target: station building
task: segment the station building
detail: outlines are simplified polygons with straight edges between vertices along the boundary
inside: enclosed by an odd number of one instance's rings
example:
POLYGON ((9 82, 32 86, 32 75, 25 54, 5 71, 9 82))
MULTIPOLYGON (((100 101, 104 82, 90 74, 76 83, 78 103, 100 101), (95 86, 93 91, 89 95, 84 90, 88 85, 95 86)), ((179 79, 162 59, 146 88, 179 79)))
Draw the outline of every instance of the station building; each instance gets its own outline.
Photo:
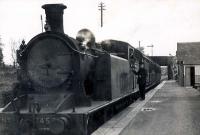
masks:
POLYGON ((179 42, 181 43, 177 43, 177 52, 176 52, 178 68, 178 83, 182 86, 191 87, 189 86, 195 87, 199 87, 200 85, 200 42, 179 42))

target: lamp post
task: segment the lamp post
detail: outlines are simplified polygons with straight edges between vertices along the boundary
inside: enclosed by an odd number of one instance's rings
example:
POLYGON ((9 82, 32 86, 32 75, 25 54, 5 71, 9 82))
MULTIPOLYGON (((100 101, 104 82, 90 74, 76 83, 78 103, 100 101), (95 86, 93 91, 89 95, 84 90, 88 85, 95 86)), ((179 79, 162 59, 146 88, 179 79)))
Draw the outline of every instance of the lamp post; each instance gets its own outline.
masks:
POLYGON ((146 47, 151 47, 151 52, 153 57, 153 49, 154 45, 153 44, 146 47))

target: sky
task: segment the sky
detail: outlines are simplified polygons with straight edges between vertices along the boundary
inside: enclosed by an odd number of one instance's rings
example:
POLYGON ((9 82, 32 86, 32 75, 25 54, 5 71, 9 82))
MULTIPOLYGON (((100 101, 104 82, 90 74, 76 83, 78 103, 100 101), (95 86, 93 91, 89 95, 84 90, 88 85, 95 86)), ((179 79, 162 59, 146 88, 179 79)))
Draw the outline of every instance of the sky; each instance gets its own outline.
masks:
POLYGON ((11 52, 11 46, 10 44, 11 40, 19 41, 20 40, 25 39, 26 43, 37 34, 41 33, 41 24, 40 15, 43 15, 43 21, 45 21, 45 14, 41 6, 46 3, 64 3, 67 7, 64 12, 64 30, 66 34, 72 37, 76 37, 77 32, 81 29, 86 28, 90 29, 94 34, 97 42, 107 39, 114 39, 128 42, 128 43, 137 48, 140 40, 142 45, 145 49, 145 54, 151 55, 151 48, 146 46, 154 44, 153 53, 154 56, 168 56, 169 54, 176 55, 177 42, 195 42, 200 41, 200 0, 0 0, 0 36, 4 45, 3 47, 4 61, 7 65, 12 63, 11 52), (100 12, 98 6, 101 1, 105 4, 104 18, 104 26, 100 28, 100 12))

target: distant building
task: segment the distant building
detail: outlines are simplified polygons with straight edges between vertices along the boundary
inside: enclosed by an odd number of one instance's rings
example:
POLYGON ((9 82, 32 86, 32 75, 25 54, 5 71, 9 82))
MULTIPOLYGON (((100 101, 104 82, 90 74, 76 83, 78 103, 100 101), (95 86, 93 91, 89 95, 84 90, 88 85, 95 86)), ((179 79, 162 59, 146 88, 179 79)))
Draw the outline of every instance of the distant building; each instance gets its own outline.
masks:
POLYGON ((177 52, 176 52, 178 68, 178 81, 181 86, 194 86, 192 87, 200 86, 200 42, 184 42, 182 43, 177 43, 177 52))
POLYGON ((177 70, 176 57, 174 56, 149 56, 152 60, 161 66, 162 73, 162 77, 160 78, 164 77, 162 78, 166 78, 167 75, 168 80, 172 79, 176 79, 177 74, 177 70))

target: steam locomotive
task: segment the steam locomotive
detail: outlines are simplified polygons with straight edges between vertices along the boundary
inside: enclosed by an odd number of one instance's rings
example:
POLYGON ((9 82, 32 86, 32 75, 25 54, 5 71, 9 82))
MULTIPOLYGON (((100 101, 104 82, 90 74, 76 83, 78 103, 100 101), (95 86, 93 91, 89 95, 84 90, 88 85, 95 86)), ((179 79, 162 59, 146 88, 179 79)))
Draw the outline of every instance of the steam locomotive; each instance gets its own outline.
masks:
POLYGON ((78 32, 76 39, 74 39, 65 34, 63 28, 63 12, 66 6, 62 4, 46 4, 41 7, 45 9, 46 17, 45 32, 33 37, 27 44, 23 43, 18 51, 17 56, 19 65, 18 76, 19 82, 13 91, 14 95, 9 102, 0 113, 0 134, 3 135, 89 135, 105 122, 134 101, 139 97, 137 78, 133 71, 138 71, 140 62, 144 64, 148 74, 146 80, 146 91, 159 83, 161 75, 160 66, 155 63, 150 59, 129 44, 125 42, 113 40, 106 40, 99 43, 95 43, 95 38, 91 31, 84 29, 78 32))

